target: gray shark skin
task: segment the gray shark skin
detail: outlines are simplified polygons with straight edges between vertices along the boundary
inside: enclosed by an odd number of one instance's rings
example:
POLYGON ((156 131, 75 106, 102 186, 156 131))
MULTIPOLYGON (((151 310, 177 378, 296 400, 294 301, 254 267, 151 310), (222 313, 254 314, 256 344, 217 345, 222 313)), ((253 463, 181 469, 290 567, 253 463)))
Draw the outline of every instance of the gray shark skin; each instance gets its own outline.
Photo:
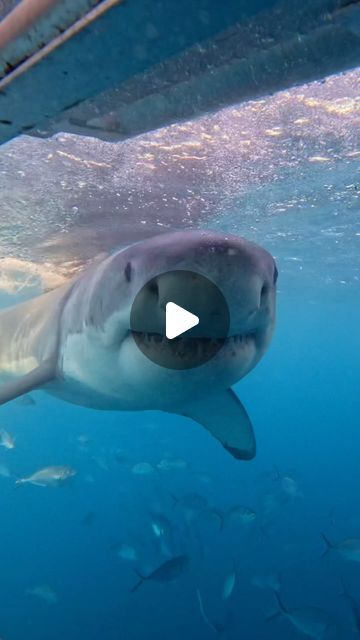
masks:
POLYGON ((255 454, 255 440, 250 419, 231 387, 257 365, 269 345, 274 327, 277 269, 273 258, 267 251, 240 237, 205 231, 186 231, 161 235, 123 249, 92 265, 76 279, 55 290, 0 312, 0 405, 38 388, 69 402, 104 410, 159 410, 187 416, 201 424, 237 459, 252 459, 255 454), (198 367, 185 370, 174 370, 158 366, 147 358, 137 346, 130 330, 130 312, 136 293, 151 279, 156 277, 157 289, 144 316, 144 326, 138 329, 145 333, 163 333, 164 309, 161 301, 170 291, 174 300, 181 290, 183 304, 191 291, 184 295, 182 270, 193 270, 212 280, 222 291, 228 303, 231 318, 228 336, 222 349, 209 361, 198 367))

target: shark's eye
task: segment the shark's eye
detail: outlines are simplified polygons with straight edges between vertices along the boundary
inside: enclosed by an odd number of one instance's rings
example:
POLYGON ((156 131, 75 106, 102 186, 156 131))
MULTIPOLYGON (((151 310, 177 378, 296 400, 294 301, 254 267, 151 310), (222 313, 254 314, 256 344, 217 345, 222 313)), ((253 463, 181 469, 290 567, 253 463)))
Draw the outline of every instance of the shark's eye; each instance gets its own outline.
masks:
POLYGON ((124 272, 125 277, 127 282, 131 282, 132 268, 131 262, 128 262, 126 265, 124 272))
POLYGON ((274 267, 274 280, 273 278, 274 286, 277 282, 278 276, 278 270, 275 264, 274 267))
POLYGON ((265 301, 268 295, 269 289, 268 285, 264 284, 261 290, 261 294, 260 295, 262 304, 265 301))

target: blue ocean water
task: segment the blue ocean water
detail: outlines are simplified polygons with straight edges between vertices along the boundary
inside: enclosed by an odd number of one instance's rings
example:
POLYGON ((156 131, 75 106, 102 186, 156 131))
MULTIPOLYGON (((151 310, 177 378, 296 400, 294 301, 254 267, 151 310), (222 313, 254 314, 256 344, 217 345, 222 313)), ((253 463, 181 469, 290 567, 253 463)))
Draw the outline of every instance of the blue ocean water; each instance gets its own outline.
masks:
POLYGON ((13 478, 1 478, 2 539, 1 621, 3 638, 107 638, 182 637, 185 633, 202 639, 214 635, 201 618, 195 592, 199 589, 210 618, 225 625, 228 638, 291 638, 297 636, 286 620, 265 621, 276 607, 270 589, 261 589, 252 584, 254 577, 280 573, 282 598, 290 606, 317 606, 326 610, 341 626, 341 638, 351 638, 351 621, 347 603, 340 595, 342 577, 359 598, 359 567, 333 555, 321 559, 324 546, 319 533, 323 531, 334 541, 359 535, 360 523, 357 494, 360 481, 358 419, 360 409, 359 386, 359 299, 352 293, 337 291, 335 297, 322 289, 312 301, 304 291, 287 299, 280 291, 277 332, 271 349, 261 365, 235 388, 251 414, 258 440, 258 455, 253 463, 237 463, 198 426, 184 419, 154 412, 144 414, 102 413, 62 404, 39 393, 34 393, 35 406, 3 406, 1 420, 16 438, 15 450, 1 452, 1 463, 8 465, 14 476, 28 474, 48 464, 68 464, 78 471, 72 483, 57 489, 31 486, 15 488, 13 478), (128 593, 136 580, 134 569, 149 571, 165 558, 151 528, 151 511, 160 512, 172 521, 174 553, 187 552, 192 560, 188 571, 172 584, 146 583, 136 594, 128 593), (220 533, 216 521, 191 518, 173 506, 172 495, 180 496, 193 492, 203 495, 211 505, 224 510, 235 505, 249 506, 257 513, 253 523, 228 522, 220 533), (155 466, 165 457, 185 459, 188 468, 135 476, 131 471, 132 464, 145 461, 155 466), (235 558, 237 567, 236 587, 225 603, 220 595, 235 558), (51 604, 26 592, 45 583, 56 593, 57 603, 51 604), (138 550, 135 562, 120 559, 112 545, 126 544, 138 550), (287 493, 286 486, 276 479, 275 465, 281 474, 292 477, 299 491, 287 493), (87 525, 83 519, 93 513, 87 525))
MULTIPOLYGON (((339 131, 323 132, 317 143, 311 140, 311 161, 276 168, 278 180, 259 175, 264 158, 251 159, 254 175, 237 181, 235 149, 228 151, 223 191, 216 200, 223 208, 210 212, 202 226, 241 233, 261 244, 275 255, 279 270, 277 325, 271 348, 257 367, 235 387, 254 424, 258 447, 257 458, 247 463, 236 461, 198 425, 185 418, 156 412, 136 413, 97 412, 59 402, 39 391, 31 394, 35 404, 10 403, 1 408, 0 425, 15 437, 15 449, 0 448, 1 527, 0 634, 4 640, 46 640, 75 639, 133 640, 192 637, 201 640, 213 637, 280 640, 301 637, 293 622, 305 623, 304 607, 317 607, 328 615, 327 629, 314 630, 314 612, 310 613, 312 628, 307 637, 349 639, 359 637, 349 597, 342 596, 342 580, 360 610, 359 562, 348 562, 332 550, 324 556, 323 532, 333 543, 360 536, 359 490, 360 322, 359 205, 354 122, 346 120, 346 108, 354 115, 354 103, 341 97, 339 131), (60 487, 16 486, 15 480, 49 465, 70 465, 77 474, 60 487), (146 582, 132 594, 138 571, 146 576, 168 559, 183 553, 190 557, 189 566, 171 583, 146 582), (251 510, 252 517, 227 518, 220 529, 219 516, 237 505, 251 510), (279 617, 274 591, 278 591, 288 613, 279 617), (224 584, 232 581, 235 563, 235 584, 228 598, 224 598, 224 584)), ((12 194, 14 214, 33 188, 33 183, 12 194)), ((279 157, 290 146, 286 136, 275 147, 279 157)), ((17 221, 22 248, 26 245, 23 226, 17 221)), ((18 298, 4 294, 1 301, 3 307, 18 298)), ((9 145, 5 153, 16 157, 16 146, 9 145)), ((40 152, 36 161, 46 173, 40 152)), ((33 143, 24 138, 22 150, 33 143)))

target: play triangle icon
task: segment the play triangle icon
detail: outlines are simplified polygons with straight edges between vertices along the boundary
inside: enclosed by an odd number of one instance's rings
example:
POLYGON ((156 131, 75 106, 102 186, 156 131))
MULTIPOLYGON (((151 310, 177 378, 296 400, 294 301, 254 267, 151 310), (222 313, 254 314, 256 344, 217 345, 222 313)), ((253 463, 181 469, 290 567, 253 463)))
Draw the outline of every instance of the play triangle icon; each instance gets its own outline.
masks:
POLYGON ((181 335, 195 326, 199 324, 199 317, 173 302, 168 302, 166 305, 166 335, 167 339, 171 340, 181 335))

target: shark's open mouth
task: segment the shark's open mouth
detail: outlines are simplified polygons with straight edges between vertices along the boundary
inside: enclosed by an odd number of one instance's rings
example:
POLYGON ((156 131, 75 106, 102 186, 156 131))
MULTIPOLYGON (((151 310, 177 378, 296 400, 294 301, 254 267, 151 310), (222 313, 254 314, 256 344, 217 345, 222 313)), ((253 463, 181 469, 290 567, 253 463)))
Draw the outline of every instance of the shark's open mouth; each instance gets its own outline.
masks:
MULTIPOLYGON (((230 325, 230 310, 224 295, 220 289, 212 280, 197 272, 177 268, 173 270, 160 273, 144 284, 135 297, 130 311, 130 328, 135 342, 144 355, 158 364, 167 368, 184 369, 200 366, 215 356, 226 343, 230 325)), ((201 242, 198 247, 199 253, 196 259, 190 249, 191 260, 204 259, 201 242)), ((176 261, 184 259, 176 245, 176 261)), ((238 336, 238 345, 242 344, 245 336, 238 336)), ((207 257, 210 248, 206 245, 204 249, 207 257)))
POLYGON ((226 349, 226 353, 231 357, 236 357, 243 350, 254 343, 255 337, 255 333, 233 335, 225 338, 214 338, 194 336, 186 337, 183 335, 169 341, 164 335, 157 333, 141 332, 133 331, 132 333, 134 338, 144 354, 153 359, 155 354, 166 362, 171 360, 171 366, 174 367, 174 361, 179 360, 179 368, 184 368, 185 361, 188 364, 201 358, 204 362, 209 360, 218 353, 220 349, 226 349))

